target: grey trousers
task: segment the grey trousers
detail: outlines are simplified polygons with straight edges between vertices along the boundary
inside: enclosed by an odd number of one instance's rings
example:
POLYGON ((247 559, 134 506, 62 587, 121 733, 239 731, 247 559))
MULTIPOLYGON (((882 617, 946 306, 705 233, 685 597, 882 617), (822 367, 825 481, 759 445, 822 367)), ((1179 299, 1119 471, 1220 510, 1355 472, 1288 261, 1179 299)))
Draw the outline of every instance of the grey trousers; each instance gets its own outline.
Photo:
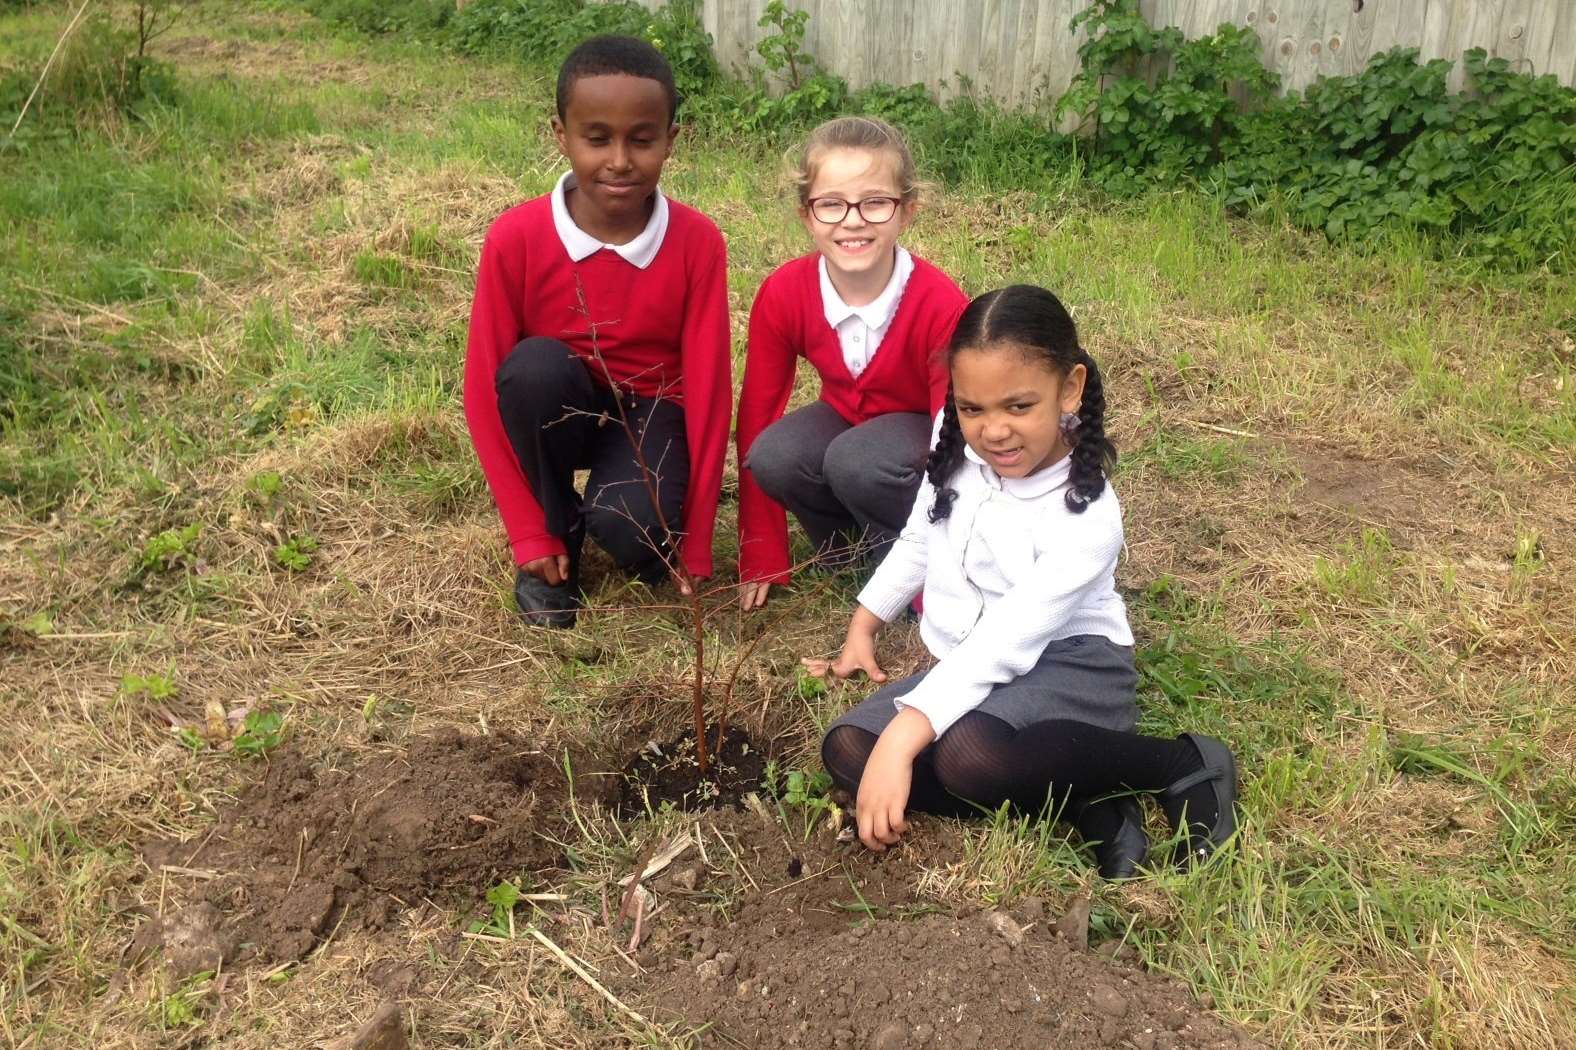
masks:
POLYGON ((884 555, 905 524, 922 481, 931 428, 930 419, 919 413, 889 413, 852 427, 824 402, 818 401, 790 413, 763 431, 748 450, 744 465, 764 492, 794 514, 806 531, 819 559, 834 564, 845 563, 862 551, 877 559, 884 555))

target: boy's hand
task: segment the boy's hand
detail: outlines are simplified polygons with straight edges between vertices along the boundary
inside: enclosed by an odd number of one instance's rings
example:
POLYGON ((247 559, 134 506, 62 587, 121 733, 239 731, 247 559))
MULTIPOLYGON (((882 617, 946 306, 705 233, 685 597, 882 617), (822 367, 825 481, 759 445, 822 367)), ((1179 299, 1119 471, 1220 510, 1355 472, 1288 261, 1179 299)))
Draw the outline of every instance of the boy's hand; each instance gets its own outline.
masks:
POLYGON ((742 611, 748 611, 766 606, 771 583, 765 581, 750 581, 739 584, 740 607, 742 611))
POLYGON ((532 560, 521 566, 524 571, 541 579, 550 586, 560 585, 568 580, 570 569, 570 559, 568 554, 558 554, 532 560))

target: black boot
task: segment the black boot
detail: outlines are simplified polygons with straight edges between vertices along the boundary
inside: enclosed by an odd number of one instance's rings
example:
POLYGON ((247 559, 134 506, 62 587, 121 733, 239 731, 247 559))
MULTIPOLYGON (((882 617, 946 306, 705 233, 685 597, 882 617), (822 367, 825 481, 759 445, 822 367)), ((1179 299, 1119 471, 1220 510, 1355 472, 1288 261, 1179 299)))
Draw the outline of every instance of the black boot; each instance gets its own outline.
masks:
POLYGON ((1092 842, 1100 876, 1108 880, 1122 880, 1134 877, 1147 856, 1150 843, 1143 827, 1143 812, 1136 799, 1130 795, 1097 800, 1084 805, 1075 818, 1075 824, 1086 841, 1092 842))
POLYGON ((565 539, 570 562, 568 579, 561 584, 551 585, 523 569, 518 570, 514 590, 517 605, 527 625, 563 629, 574 627, 583 598, 578 577, 585 530, 582 520, 565 539))
POLYGON ((1184 840, 1177 845, 1173 858, 1177 864, 1202 862, 1236 833, 1237 772, 1233 754, 1223 742, 1200 734, 1184 733, 1178 739, 1189 741, 1200 757, 1201 768, 1169 785, 1159 793, 1162 804, 1175 827, 1185 821, 1184 840))

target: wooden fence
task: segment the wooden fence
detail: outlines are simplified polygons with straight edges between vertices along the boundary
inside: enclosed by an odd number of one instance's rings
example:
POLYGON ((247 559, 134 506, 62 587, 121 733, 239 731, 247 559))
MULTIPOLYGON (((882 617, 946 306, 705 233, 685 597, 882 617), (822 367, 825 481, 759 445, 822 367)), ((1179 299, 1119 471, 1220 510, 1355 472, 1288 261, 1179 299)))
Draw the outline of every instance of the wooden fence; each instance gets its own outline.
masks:
MULTIPOLYGON (((1461 52, 1479 46, 1535 74, 1553 73, 1566 85, 1576 84, 1576 0, 1141 0, 1141 8, 1152 23, 1179 26, 1190 38, 1207 34, 1224 21, 1253 27, 1261 40, 1264 64, 1281 75, 1283 89, 1303 88, 1320 76, 1361 72, 1371 55, 1399 46, 1419 48, 1423 57, 1456 60, 1452 85, 1461 86, 1461 52)), ((977 90, 1013 105, 1061 95, 1078 68, 1076 49, 1084 35, 1073 36, 1067 25, 1087 0, 788 0, 790 6, 810 11, 805 45, 823 66, 857 88, 876 81, 899 85, 922 83, 944 95, 956 93, 961 76, 977 90)), ((738 69, 751 61, 756 42, 769 31, 757 25, 768 0, 702 0, 702 18, 724 67, 738 69)), ((664 0, 641 0, 651 8, 664 0)))

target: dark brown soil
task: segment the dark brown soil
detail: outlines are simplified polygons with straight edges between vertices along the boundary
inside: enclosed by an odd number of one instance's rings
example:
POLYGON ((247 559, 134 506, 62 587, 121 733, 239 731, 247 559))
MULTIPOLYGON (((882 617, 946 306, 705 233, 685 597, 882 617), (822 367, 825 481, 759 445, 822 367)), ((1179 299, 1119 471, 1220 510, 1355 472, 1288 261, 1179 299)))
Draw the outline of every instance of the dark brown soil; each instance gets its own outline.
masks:
POLYGON ((653 971, 632 980, 628 991, 664 1020, 707 1029, 700 1038, 702 1047, 806 1048, 987 1048, 1108 1047, 1129 1050, 1255 1047, 1254 1040, 1204 1010, 1184 986, 1080 946, 1052 932, 1041 902, 1026 902, 1011 914, 959 911, 919 897, 914 891, 920 867, 950 860, 945 825, 922 821, 900 850, 880 858, 853 846, 804 846, 746 812, 720 823, 750 867, 755 886, 730 886, 745 893, 725 914, 706 905, 727 873, 678 868, 653 885, 659 897, 679 903, 659 920, 640 960, 653 971))
POLYGON ((701 776, 692 729, 665 743, 646 746, 631 757, 624 770, 624 783, 617 813, 622 817, 638 817, 667 803, 685 811, 738 805, 746 794, 759 789, 768 756, 752 737, 739 727, 729 728, 721 748, 716 750, 714 734, 708 734, 712 749, 708 774, 701 776))
POLYGON ((156 872, 163 864, 215 871, 220 877, 201 884, 195 891, 219 907, 242 947, 241 959, 298 960, 337 928, 382 928, 400 912, 429 898, 480 897, 499 878, 558 865, 564 827, 562 808, 567 792, 564 775, 554 758, 513 734, 477 736, 451 730, 415 739, 408 748, 376 754, 345 768, 319 768, 303 755, 287 751, 273 756, 264 779, 242 794, 235 806, 220 813, 213 833, 188 844, 161 843, 149 847, 145 857, 156 872))

